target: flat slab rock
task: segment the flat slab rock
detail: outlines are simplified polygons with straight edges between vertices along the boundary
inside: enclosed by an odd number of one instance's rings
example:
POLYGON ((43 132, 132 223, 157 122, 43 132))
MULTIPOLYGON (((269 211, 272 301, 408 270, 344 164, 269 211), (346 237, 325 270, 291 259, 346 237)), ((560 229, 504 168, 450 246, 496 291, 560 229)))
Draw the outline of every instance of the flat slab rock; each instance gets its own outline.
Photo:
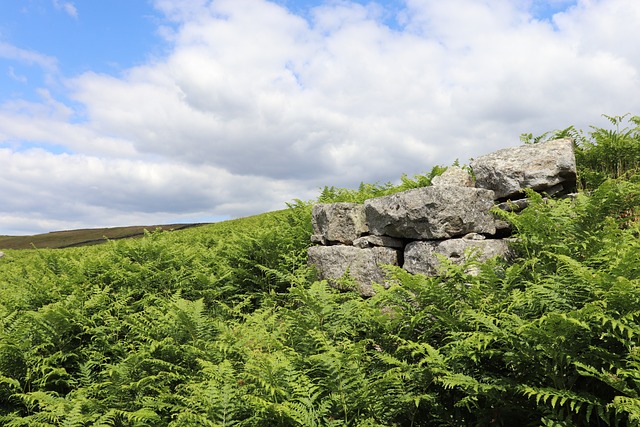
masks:
POLYGON ((418 240, 446 239, 471 233, 496 234, 495 218, 489 212, 493 206, 494 191, 484 189, 445 185, 413 189, 391 195, 367 200, 364 205, 366 218, 371 235, 376 235, 418 240))
POLYGON ((421 274, 429 276, 436 276, 440 273, 441 263, 439 256, 443 256, 456 264, 462 264, 468 260, 469 256, 476 257, 477 261, 483 262, 497 256, 507 259, 510 255, 510 251, 507 240, 503 239, 451 239, 443 241, 416 241, 410 243, 405 247, 403 268, 409 272, 415 274, 421 274))
POLYGON ((542 192, 559 184, 563 185, 565 191, 570 192, 575 188, 576 180, 576 165, 572 139, 566 138, 535 144, 531 144, 499 150, 493 153, 479 157, 470 163, 476 180, 476 187, 494 190, 496 199, 504 199, 521 195, 522 191, 527 188, 542 192))
POLYGON ((308 249, 308 264, 316 267, 320 279, 328 281, 330 285, 338 287, 336 280, 341 278, 347 273, 359 285, 358 292, 364 296, 370 296, 374 294, 373 285, 375 283, 385 286, 386 278, 381 265, 399 265, 399 251, 391 248, 382 247, 364 248, 342 245, 335 245, 331 246, 313 246, 308 249))

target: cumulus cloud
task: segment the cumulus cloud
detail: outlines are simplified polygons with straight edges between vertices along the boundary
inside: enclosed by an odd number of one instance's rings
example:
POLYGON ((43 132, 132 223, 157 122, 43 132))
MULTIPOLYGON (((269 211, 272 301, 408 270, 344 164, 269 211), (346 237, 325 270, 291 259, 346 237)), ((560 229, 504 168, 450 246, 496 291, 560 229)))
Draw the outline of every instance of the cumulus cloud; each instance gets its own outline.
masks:
POLYGON ((39 217, 37 229, 65 225, 119 225, 198 217, 234 217, 278 208, 294 198, 312 198, 323 185, 354 186, 361 181, 386 181, 429 170, 435 164, 450 164, 517 143, 521 132, 540 133, 572 124, 584 128, 598 122, 600 114, 639 113, 640 44, 632 43, 640 13, 640 3, 634 0, 593 1, 409 0, 393 10, 393 26, 383 3, 326 2, 312 9, 304 18, 273 2, 261 0, 155 0, 155 6, 168 18, 163 29, 169 52, 116 76, 89 72, 65 80, 69 100, 58 100, 43 90, 40 102, 11 101, 0 108, 0 140, 14 144, 0 152, 0 163, 12 165, 0 171, 0 196, 13 202, 0 207, 0 219, 13 227, 39 217), (21 141, 66 147, 63 154, 28 148, 21 141))

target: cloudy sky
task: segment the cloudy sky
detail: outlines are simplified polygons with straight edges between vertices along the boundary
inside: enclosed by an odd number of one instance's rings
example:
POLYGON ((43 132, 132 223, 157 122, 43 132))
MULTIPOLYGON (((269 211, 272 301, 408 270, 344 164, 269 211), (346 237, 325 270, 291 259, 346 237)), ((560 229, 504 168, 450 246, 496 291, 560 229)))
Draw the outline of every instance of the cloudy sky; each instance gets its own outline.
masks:
POLYGON ((397 181, 402 173, 412 175, 429 171, 433 165, 462 161, 519 143, 520 133, 536 134, 573 125, 587 130, 589 125, 606 126, 602 115, 640 114, 640 44, 638 40, 639 0, 184 0, 3 0, 0 4, 0 234, 30 234, 73 228, 213 221, 280 209, 293 199, 311 200, 324 185, 355 187, 361 182, 397 181))

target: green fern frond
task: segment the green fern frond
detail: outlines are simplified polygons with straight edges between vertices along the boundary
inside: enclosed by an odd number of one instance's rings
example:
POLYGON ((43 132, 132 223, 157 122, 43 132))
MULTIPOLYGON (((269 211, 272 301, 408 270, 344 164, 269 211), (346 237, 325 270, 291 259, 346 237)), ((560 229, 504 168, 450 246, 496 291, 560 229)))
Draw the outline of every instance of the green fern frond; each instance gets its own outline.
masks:
POLYGON ((567 409, 573 413, 577 414, 584 410, 586 420, 590 420, 594 410, 599 414, 604 415, 603 411, 606 406, 598 399, 592 396, 576 393, 569 390, 562 390, 546 387, 535 387, 524 385, 516 387, 518 391, 529 398, 534 400, 539 405, 548 405, 551 409, 556 410, 563 408, 567 409))
POLYGON ((631 422, 631 425, 636 426, 640 425, 640 400, 639 398, 623 396, 616 396, 611 403, 607 405, 607 410, 612 410, 620 414, 626 414, 631 422))

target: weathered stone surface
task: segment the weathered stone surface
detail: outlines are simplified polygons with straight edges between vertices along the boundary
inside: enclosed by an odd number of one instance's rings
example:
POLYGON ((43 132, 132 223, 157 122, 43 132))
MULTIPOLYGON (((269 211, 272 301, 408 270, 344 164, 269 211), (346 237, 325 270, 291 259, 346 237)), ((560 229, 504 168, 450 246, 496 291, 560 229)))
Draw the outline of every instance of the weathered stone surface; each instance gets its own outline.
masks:
POLYGON ((407 191, 365 201, 365 213, 370 232, 374 235, 381 235, 409 239, 444 239, 467 234, 473 232, 477 233, 494 234, 496 230, 494 217, 489 212, 493 205, 494 194, 492 190, 454 186, 431 186, 407 191))
POLYGON ((312 222, 314 233, 312 237, 313 242, 324 244, 339 243, 351 244, 356 239, 368 231, 366 224, 363 205, 351 203, 335 203, 331 204, 318 204, 313 206, 312 211, 312 222))
POLYGON ((473 179, 469 173, 463 169, 459 167, 455 166, 449 166, 446 170, 442 175, 434 177, 431 182, 432 186, 443 186, 449 185, 465 187, 474 187, 473 179))
POLYGON ((360 285, 358 290, 362 296, 370 296, 374 294, 372 283, 385 285, 385 275, 380 266, 385 265, 399 265, 399 251, 391 248, 381 247, 376 247, 364 249, 343 245, 336 245, 332 246, 315 246, 308 249, 308 263, 316 267, 320 279, 325 280, 335 286, 336 280, 342 277, 348 272, 350 276, 360 285))
POLYGON ((476 179, 476 187, 494 190, 496 199, 502 199, 515 196, 527 188, 542 192, 561 183, 565 192, 573 191, 576 181, 576 166, 572 139, 566 138, 537 144, 533 144, 504 149, 478 158, 470 163, 476 179))
POLYGON ((353 246, 361 248, 368 248, 372 247, 379 246, 394 248, 404 248, 404 243, 402 240, 386 236, 363 236, 353 241, 353 246))
POLYGON ((503 239, 487 239, 483 240, 463 239, 451 239, 443 241, 416 241, 410 243, 405 247, 403 268, 411 273, 418 273, 430 276, 434 276, 438 275, 441 262, 437 255, 444 256, 456 264, 461 264, 470 258, 468 256, 475 257, 480 263, 496 256, 507 258, 509 257, 509 251, 508 242, 503 239))

